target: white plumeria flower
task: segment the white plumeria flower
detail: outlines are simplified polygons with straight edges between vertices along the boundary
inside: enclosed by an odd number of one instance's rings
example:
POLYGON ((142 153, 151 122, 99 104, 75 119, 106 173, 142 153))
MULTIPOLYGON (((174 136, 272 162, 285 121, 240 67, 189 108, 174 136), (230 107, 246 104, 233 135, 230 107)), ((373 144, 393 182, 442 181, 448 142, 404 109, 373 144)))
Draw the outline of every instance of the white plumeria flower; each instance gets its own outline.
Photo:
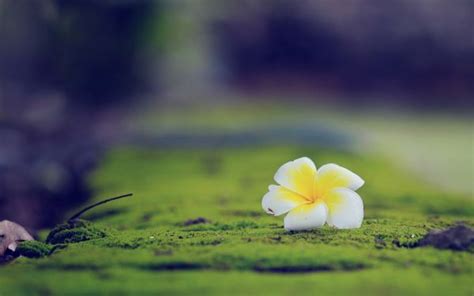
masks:
POLYGON ((305 156, 280 166, 273 179, 280 185, 269 185, 269 192, 264 195, 262 202, 262 207, 267 213, 277 216, 288 213, 284 220, 284 226, 287 231, 307 230, 322 227, 326 222, 331 226, 342 229, 360 228, 363 218, 363 203, 361 198, 355 191, 363 185, 364 181, 357 175, 347 169, 335 164, 325 164, 317 170, 312 160, 305 156))

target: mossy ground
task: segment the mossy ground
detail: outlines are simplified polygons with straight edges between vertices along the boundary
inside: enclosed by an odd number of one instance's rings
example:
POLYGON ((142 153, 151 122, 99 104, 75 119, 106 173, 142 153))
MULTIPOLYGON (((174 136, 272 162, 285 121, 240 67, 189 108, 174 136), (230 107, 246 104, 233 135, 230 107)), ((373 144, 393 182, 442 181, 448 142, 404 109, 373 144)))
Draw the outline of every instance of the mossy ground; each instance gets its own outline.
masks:
POLYGON ((468 252, 409 247, 432 229, 445 228, 458 222, 473 225, 474 206, 470 197, 441 191, 379 156, 303 145, 266 145, 207 149, 165 149, 124 147, 111 151, 90 181, 98 199, 133 191, 134 197, 110 203, 85 215, 104 236, 68 245, 48 257, 37 259, 20 258, 6 267, 0 268, 0 295, 33 295, 102 294, 118 295, 134 293, 189 294, 230 294, 261 295, 315 294, 434 295, 472 295, 474 288, 472 283, 474 255, 468 252), (338 163, 356 172, 366 180, 366 184, 359 192, 365 203, 365 219, 361 229, 339 230, 328 227, 307 232, 289 233, 282 228, 282 217, 267 216, 261 209, 261 200, 277 168, 285 162, 304 155, 310 157, 319 165, 330 162, 338 163), (206 218, 192 224, 189 219, 206 218))

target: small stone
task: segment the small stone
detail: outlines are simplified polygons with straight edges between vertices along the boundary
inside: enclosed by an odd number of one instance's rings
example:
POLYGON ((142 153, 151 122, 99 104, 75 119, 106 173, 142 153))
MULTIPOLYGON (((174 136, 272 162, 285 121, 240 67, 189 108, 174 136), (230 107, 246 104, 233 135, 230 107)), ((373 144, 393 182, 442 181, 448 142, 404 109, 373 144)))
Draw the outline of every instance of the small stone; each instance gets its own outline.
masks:
POLYGON ((455 226, 441 231, 432 231, 429 233, 418 242, 418 246, 432 246, 439 249, 449 249, 459 251, 466 251, 470 249, 474 244, 474 230, 468 226, 461 224, 455 226))

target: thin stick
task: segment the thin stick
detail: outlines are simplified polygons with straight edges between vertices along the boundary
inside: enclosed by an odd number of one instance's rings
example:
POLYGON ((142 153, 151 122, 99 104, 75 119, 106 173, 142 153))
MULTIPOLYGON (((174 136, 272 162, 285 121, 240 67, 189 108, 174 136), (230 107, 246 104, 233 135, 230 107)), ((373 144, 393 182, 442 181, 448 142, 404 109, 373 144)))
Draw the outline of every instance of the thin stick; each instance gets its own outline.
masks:
POLYGON ((133 195, 133 193, 130 193, 126 194, 114 197, 104 200, 101 201, 91 205, 83 209, 77 213, 72 216, 72 217, 68 219, 68 222, 71 222, 78 219, 80 216, 91 209, 103 204, 107 203, 111 201, 117 200, 122 198, 129 197, 133 195))

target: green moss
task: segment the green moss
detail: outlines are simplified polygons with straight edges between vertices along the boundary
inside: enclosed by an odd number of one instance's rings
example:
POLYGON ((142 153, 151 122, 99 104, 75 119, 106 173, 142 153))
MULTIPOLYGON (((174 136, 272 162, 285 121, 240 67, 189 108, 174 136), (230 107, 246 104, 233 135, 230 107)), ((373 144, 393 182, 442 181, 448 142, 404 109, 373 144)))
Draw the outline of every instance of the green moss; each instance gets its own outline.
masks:
POLYGON ((49 255, 53 249, 53 246, 44 243, 39 241, 31 240, 33 241, 25 241, 20 243, 17 247, 15 252, 19 255, 22 256, 29 258, 40 258, 49 255))
POLYGON ((99 228, 92 223, 84 220, 75 220, 77 221, 61 224, 55 227, 49 234, 46 240, 47 244, 62 244, 75 243, 89 240, 93 239, 102 238, 106 236, 106 232, 102 229, 99 228))
POLYGON ((108 204, 84 215, 86 220, 91 217, 97 220, 94 224, 83 220, 70 224, 60 225, 51 231, 47 240, 51 244, 78 242, 45 258, 34 260, 21 258, 0 271, 0 294, 125 294, 152 293, 193 295, 198 294, 299 294, 310 293, 394 295, 416 294, 421 295, 470 295, 474 253, 426 248, 409 248, 432 229, 443 229, 462 221, 469 226, 474 224, 471 214, 474 207, 467 196, 443 193, 379 157, 308 147, 292 146, 285 147, 222 148, 211 151, 187 149, 178 150, 122 149, 112 151, 91 180, 98 199, 133 190, 134 198, 108 204), (283 228, 283 218, 266 215, 261 209, 261 198, 271 183, 274 171, 284 162, 304 155, 311 157, 319 164, 335 162, 354 170, 367 180, 360 192, 365 205, 365 218, 361 228, 352 230, 339 230, 329 227, 303 232, 286 232, 283 228), (209 167, 205 163, 216 159, 220 162, 218 172, 209 173, 209 167), (207 223, 187 223, 199 217, 207 223))

